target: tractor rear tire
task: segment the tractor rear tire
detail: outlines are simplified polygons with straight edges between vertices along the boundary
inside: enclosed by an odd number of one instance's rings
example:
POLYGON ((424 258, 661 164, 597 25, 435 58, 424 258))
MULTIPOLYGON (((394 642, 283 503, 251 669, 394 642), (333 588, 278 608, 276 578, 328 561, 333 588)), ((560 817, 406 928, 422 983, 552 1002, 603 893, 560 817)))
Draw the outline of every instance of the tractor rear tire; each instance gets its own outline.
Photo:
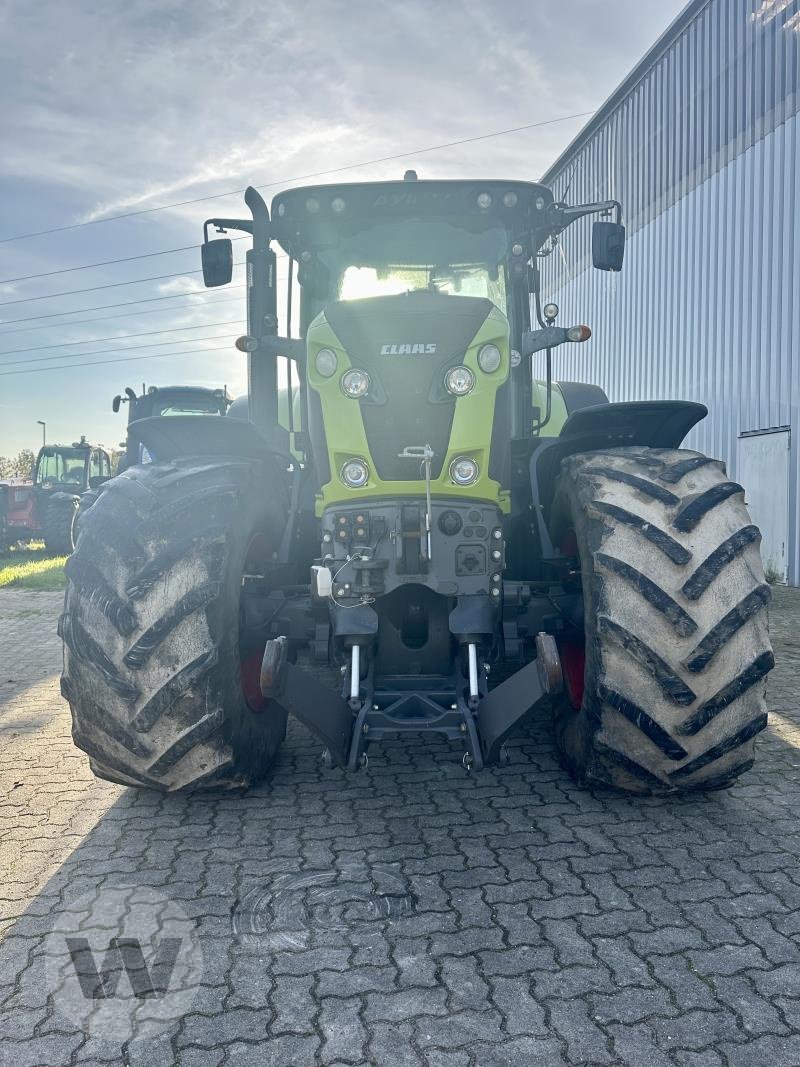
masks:
POLYGON ((170 792, 203 786, 245 786, 262 779, 274 759, 286 730, 286 711, 254 694, 251 667, 260 668, 260 658, 240 652, 240 598, 243 576, 271 557, 282 536, 288 507, 284 490, 284 474, 270 463, 236 459, 195 459, 135 466, 104 485, 98 497, 82 515, 77 547, 66 566, 68 585, 59 630, 66 648, 61 691, 71 705, 74 743, 88 754, 95 775, 122 784, 170 792))
POLYGON ((73 552, 75 545, 78 505, 77 500, 69 500, 51 501, 47 503, 43 527, 43 537, 48 553, 58 556, 67 556, 73 552))
POLYGON ((720 788, 732 782, 753 764, 755 736, 766 727, 766 676, 775 664, 768 635, 767 605, 770 597, 759 552, 760 532, 750 521, 741 486, 727 479, 724 464, 692 451, 630 447, 573 456, 563 462, 553 510, 555 540, 567 553, 578 552, 583 593, 585 642, 577 662, 583 666, 583 693, 575 673, 575 647, 564 649, 572 655, 573 683, 555 710, 556 743, 567 765, 580 781, 645 794, 671 794, 720 788))

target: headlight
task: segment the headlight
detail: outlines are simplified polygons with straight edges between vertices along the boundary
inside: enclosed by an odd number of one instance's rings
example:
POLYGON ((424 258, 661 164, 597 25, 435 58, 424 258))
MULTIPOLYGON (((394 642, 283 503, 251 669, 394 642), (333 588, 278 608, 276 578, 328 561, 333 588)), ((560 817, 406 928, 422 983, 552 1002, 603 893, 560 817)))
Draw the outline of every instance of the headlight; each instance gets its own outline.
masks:
POLYGON ((491 373, 497 370, 501 363, 501 353, 498 347, 492 344, 487 344, 482 347, 478 354, 478 363, 482 371, 486 373, 491 373))
POLYGON ((450 478, 456 484, 460 486, 467 486, 472 484, 477 480, 479 472, 477 463, 471 457, 458 457, 451 462, 449 469, 450 478))
POLYGON ((330 378, 335 372, 337 368, 337 358, 335 352, 328 348, 322 348, 317 353, 315 359, 315 364, 317 372, 324 378, 330 378))
POLYGON ((445 385, 448 392, 456 396, 464 396, 471 392, 474 387, 475 381, 474 376, 470 369, 460 365, 450 368, 445 375, 445 385))
POLYGON ((350 369, 343 374, 340 382, 343 393, 350 398, 357 399, 364 396, 368 391, 370 383, 369 375, 365 371, 358 369, 350 369))
POLYGON ((341 477, 343 482, 350 488, 359 488, 364 486, 369 478, 369 469, 366 463, 360 459, 351 459, 344 463, 341 470, 341 477))

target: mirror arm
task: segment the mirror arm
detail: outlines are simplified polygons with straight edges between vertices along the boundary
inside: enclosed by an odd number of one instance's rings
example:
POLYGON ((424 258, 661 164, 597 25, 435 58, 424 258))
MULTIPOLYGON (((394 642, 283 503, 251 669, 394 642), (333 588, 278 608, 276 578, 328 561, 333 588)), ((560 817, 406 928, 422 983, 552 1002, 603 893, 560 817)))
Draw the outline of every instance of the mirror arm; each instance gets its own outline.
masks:
POLYGON ((219 232, 224 232, 229 229, 239 230, 253 234, 253 223, 248 220, 229 219, 219 218, 212 218, 205 221, 204 226, 204 242, 208 244, 209 238, 208 227, 214 227, 219 232))
POLYGON ((548 214, 548 222, 553 228, 552 232, 559 233, 578 219, 597 213, 606 214, 612 211, 615 213, 615 222, 620 223, 622 219, 622 208, 620 202, 615 200, 608 200, 585 204, 581 204, 569 206, 565 204, 557 202, 551 205, 548 214))

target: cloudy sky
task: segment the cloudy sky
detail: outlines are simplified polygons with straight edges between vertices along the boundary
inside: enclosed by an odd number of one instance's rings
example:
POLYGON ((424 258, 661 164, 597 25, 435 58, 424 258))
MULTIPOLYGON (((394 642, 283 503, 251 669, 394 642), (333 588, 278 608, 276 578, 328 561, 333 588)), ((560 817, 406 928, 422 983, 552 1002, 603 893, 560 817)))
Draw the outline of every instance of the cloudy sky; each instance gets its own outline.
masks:
POLYGON ((242 331, 242 289, 204 291, 198 277, 201 224, 208 215, 241 214, 240 195, 150 210, 255 185, 269 197, 303 175, 396 154, 403 157, 331 175, 331 180, 398 178, 410 166, 423 177, 489 176, 536 179, 587 121, 583 117, 424 154, 425 147, 595 110, 684 6, 682 0, 512 0, 453 3, 298 0, 41 0, 6 0, 0 7, 0 97, 3 101, 0 197, 0 455, 40 444, 39 418, 47 421, 48 440, 73 440, 82 433, 111 447, 124 436, 123 416, 110 413, 111 397, 127 385, 189 382, 244 390, 244 358, 232 349, 232 338, 242 331), (12 241, 6 238, 64 227, 61 231, 12 241), (128 262, 75 270, 69 269, 128 257, 128 262))

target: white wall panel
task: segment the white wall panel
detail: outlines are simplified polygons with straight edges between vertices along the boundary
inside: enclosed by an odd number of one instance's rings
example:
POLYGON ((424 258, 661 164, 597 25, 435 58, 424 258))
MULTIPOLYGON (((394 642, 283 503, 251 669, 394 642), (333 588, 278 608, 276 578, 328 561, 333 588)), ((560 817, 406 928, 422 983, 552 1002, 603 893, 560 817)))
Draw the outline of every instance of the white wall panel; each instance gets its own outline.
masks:
POLYGON ((800 438, 800 220, 800 128, 798 80, 800 41, 800 0, 762 4, 760 0, 697 0, 609 102, 545 177, 559 196, 569 183, 569 202, 616 196, 623 204, 629 237, 623 274, 614 277, 589 269, 589 224, 579 223, 562 236, 562 247, 542 263, 546 294, 562 306, 561 323, 589 322, 595 333, 590 343, 557 349, 555 377, 601 384, 613 400, 676 398, 703 402, 710 416, 694 430, 687 444, 725 459, 736 478, 737 439, 742 432, 789 426, 789 581, 800 585, 800 506, 797 445, 800 438))

